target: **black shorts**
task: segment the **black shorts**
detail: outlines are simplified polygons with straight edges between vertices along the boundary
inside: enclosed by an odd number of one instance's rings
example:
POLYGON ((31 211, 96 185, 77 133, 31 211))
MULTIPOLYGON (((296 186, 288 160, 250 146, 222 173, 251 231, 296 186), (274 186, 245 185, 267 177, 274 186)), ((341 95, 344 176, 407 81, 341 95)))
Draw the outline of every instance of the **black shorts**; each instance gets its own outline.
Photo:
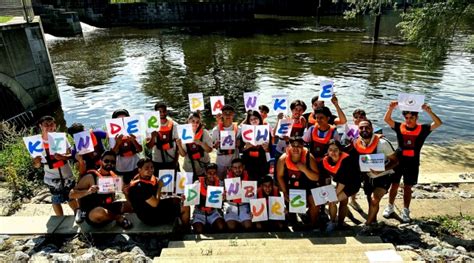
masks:
POLYGON ((372 194, 374 192, 375 188, 384 188, 387 192, 391 185, 391 176, 392 175, 388 174, 383 176, 372 179, 366 175, 364 177, 364 182, 363 186, 365 194, 368 196, 372 194))
POLYGON ((173 223, 176 218, 180 216, 181 213, 180 200, 175 198, 165 198, 160 200, 158 206, 147 211, 141 211, 135 210, 137 216, 144 224, 152 226, 169 223, 173 223))
POLYGON ((351 186, 345 185, 344 189, 343 190, 343 191, 346 195, 348 197, 353 196, 351 195, 357 194, 360 188, 360 183, 359 186, 351 186))
MULTIPOLYGON (((107 210, 109 212, 116 215, 121 214, 122 210, 122 206, 123 202, 119 202, 117 201, 109 204, 107 204, 100 206, 107 210)), ((99 228, 104 226, 108 224, 114 220, 107 221, 105 222, 97 223, 93 222, 89 217, 89 212, 94 209, 89 209, 91 210, 85 211, 86 213, 85 221, 91 226, 99 228)))
POLYGON ((392 177, 392 183, 398 184, 401 182, 401 178, 403 177, 403 181, 405 185, 409 185, 412 186, 417 184, 419 172, 419 164, 417 163, 406 162, 402 162, 394 169, 395 173, 392 177))

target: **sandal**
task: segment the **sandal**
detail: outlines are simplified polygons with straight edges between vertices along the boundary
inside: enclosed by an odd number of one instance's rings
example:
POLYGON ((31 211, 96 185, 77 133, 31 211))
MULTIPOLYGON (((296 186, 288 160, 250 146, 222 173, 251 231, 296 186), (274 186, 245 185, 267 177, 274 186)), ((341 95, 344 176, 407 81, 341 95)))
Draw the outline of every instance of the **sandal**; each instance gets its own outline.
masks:
POLYGON ((124 229, 126 230, 131 228, 133 225, 130 220, 129 221, 126 217, 122 217, 122 220, 118 221, 118 220, 116 221, 117 225, 118 225, 124 229))

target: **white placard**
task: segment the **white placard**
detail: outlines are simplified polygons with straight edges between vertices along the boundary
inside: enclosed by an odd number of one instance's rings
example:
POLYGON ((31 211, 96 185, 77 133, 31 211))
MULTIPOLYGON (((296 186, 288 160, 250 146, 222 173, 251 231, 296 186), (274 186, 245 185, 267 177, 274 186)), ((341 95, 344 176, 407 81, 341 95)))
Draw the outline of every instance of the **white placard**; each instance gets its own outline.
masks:
POLYGON ((81 131, 83 132, 76 133, 73 135, 77 153, 81 155, 92 152, 94 151, 94 147, 90 131, 81 131))
POLYGON ((320 91, 318 96, 319 96, 318 100, 325 101, 330 101, 334 93, 334 83, 331 81, 325 80, 320 82, 320 91))
POLYGON ((190 108, 191 112, 194 112, 198 110, 204 110, 204 103, 203 94, 201 93, 189 93, 188 96, 190 108))
POLYGON ((235 177, 237 178, 228 178, 224 179, 226 194, 226 200, 231 200, 240 199, 241 197, 241 178, 239 177, 235 177))
POLYGON ((258 199, 254 199, 250 200, 250 207, 252 215, 252 222, 268 221, 267 205, 266 200, 265 198, 260 198, 258 199))
POLYGON ((132 117, 127 117, 123 118, 124 127, 126 131, 126 133, 130 135, 134 135, 138 137, 142 134, 142 130, 143 124, 142 116, 130 116, 132 117))
POLYGON ((143 123, 147 134, 150 134, 155 131, 159 131, 161 125, 160 116, 160 112, 158 111, 150 111, 152 112, 148 112, 144 113, 144 121, 143 123))
POLYGON ((316 205, 320 205, 325 204, 328 202, 335 202, 339 199, 337 199, 336 190, 334 186, 332 185, 327 185, 325 186, 312 189, 311 190, 312 196, 314 201, 316 205))
POLYGON ((385 156, 382 152, 378 154, 374 154, 360 155, 359 158, 359 163, 361 172, 369 172, 371 169, 375 171, 385 171, 385 156))
POLYGON ((272 220, 285 220, 285 213, 284 211, 285 207, 284 198, 279 196, 277 197, 273 196, 269 196, 269 209, 268 207, 269 215, 269 219, 272 220))
POLYGON ((184 196, 185 194, 184 206, 199 205, 200 203, 200 184, 198 181, 197 183, 185 185, 184 196))
POLYGON ((159 170, 158 177, 163 183, 163 185, 162 192, 167 193, 172 193, 174 190, 174 184, 175 170, 170 170, 159 170))
POLYGON ((182 143, 182 144, 186 144, 193 143, 194 141, 194 133, 192 129, 192 124, 185 124, 181 125, 178 125, 178 137, 181 139, 182 143))
POLYGON ((286 94, 278 94, 276 95, 272 95, 272 110, 277 116, 280 112, 281 113, 287 114, 289 106, 289 102, 288 95, 286 94))
POLYGON ((405 111, 422 112, 422 106, 424 103, 425 99, 425 95, 410 94, 402 93, 398 95, 398 106, 401 111, 405 111))
POLYGON ((183 194, 185 191, 185 186, 189 184, 192 184, 193 174, 192 172, 177 172, 176 189, 176 194, 183 194))
POLYGON ((44 147, 42 137, 41 135, 33 135, 35 136, 23 137, 23 140, 30 155, 34 158, 43 155, 44 147))
POLYGON ((234 150, 236 145, 236 142, 235 133, 232 129, 232 131, 228 131, 224 130, 225 131, 220 131, 220 149, 223 150, 234 150))
POLYGON ((244 93, 244 101, 245 109, 246 111, 253 110, 258 110, 258 106, 259 96, 256 92, 248 92, 244 93))
POLYGON ((242 203, 249 203, 250 201, 250 200, 258 198, 257 197, 257 181, 242 181, 242 203))
POLYGON ((280 120, 279 120, 275 135, 280 137, 289 136, 290 136, 292 128, 294 121, 293 119, 282 119, 280 120))
POLYGON ((116 189, 115 185, 115 181, 113 177, 107 176, 109 177, 98 177, 97 180, 98 189, 97 193, 102 194, 115 193, 115 189, 116 189))
POLYGON ((270 139, 270 129, 269 125, 259 125, 255 126, 254 135, 255 133, 255 144, 257 145, 261 145, 267 143, 269 143, 270 139))
POLYGON ((62 154, 66 154, 67 152, 67 140, 66 135, 65 133, 57 132, 51 132, 53 133, 48 133, 49 155, 54 155, 55 153, 62 154))
POLYGON ((212 115, 216 115, 220 113, 222 113, 222 108, 225 104, 224 96, 211 96, 210 98, 210 102, 212 115))
POLYGON ((115 138, 115 136, 121 134, 125 136, 127 136, 128 135, 124 126, 123 119, 124 118, 116 118, 114 119, 107 119, 105 120, 106 124, 107 132, 109 138, 115 138))
POLYGON ((251 145, 255 145, 255 125, 250 125, 244 124, 242 125, 241 126, 241 131, 243 142, 253 144, 251 145))
POLYGON ((222 205, 224 188, 220 186, 207 186, 206 204, 204 205, 207 207, 214 208, 218 208, 218 209, 222 208, 222 205))
POLYGON ((357 125, 352 124, 348 124, 346 125, 345 126, 345 130, 344 132, 347 138, 351 141, 357 139, 359 135, 359 129, 357 125))
POLYGON ((307 200, 306 199, 306 190, 298 189, 290 189, 289 192, 289 201, 290 199, 289 206, 289 212, 292 213, 306 213, 307 200))
POLYGON ((388 262, 404 262, 400 255, 394 250, 389 249, 389 250, 368 251, 364 252, 367 257, 370 263, 381 262, 387 263, 388 262))
POLYGON ((112 178, 114 178, 114 180, 115 192, 120 193, 122 192, 123 186, 123 180, 122 176, 117 176, 112 178))

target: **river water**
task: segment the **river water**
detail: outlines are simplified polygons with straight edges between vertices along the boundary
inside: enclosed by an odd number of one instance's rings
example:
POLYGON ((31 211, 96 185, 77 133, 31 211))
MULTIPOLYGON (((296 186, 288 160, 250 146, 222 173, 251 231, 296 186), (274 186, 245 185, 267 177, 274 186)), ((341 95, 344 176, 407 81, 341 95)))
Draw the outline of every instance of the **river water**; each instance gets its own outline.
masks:
MULTIPOLYGON (((287 93, 291 99, 303 99, 309 106, 311 98, 318 93, 320 80, 330 79, 335 82, 339 102, 350 121, 352 111, 356 108, 364 108, 376 125, 386 129, 385 133, 393 138, 393 134, 383 122, 383 116, 390 100, 396 100, 399 92, 425 94, 427 101, 444 122, 443 126, 429 137, 428 141, 438 143, 456 140, 471 141, 474 137, 472 130, 474 121, 473 112, 474 55, 461 50, 466 36, 457 36, 454 46, 444 61, 429 71, 420 60, 418 49, 412 46, 390 45, 374 45, 363 43, 370 37, 370 27, 363 21, 351 23, 336 21, 332 27, 317 27, 313 20, 300 20, 289 23, 263 20, 247 27, 220 29, 175 28, 165 29, 139 29, 125 28, 99 29, 84 25, 84 38, 62 38, 46 37, 62 102, 62 108, 67 125, 77 121, 91 127, 104 127, 104 118, 110 118, 114 109, 127 108, 132 114, 138 114, 151 110, 157 101, 164 101, 169 105, 175 117, 182 119, 189 114, 187 93, 203 92, 207 103, 211 95, 224 95, 227 103, 238 107, 243 112, 243 91, 256 91, 261 94, 262 102, 269 106, 272 94, 287 93)), ((394 37, 393 26, 384 26, 382 35, 394 37)), ((420 118, 421 123, 431 121, 427 114, 423 113, 420 118)), ((401 114, 397 109, 394 113, 394 119, 401 120, 401 114)))

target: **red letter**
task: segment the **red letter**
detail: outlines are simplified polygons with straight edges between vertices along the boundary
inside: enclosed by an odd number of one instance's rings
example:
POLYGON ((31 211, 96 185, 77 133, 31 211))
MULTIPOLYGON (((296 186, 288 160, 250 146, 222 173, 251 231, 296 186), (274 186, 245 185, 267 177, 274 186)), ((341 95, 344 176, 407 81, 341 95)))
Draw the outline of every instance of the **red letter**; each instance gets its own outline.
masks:
POLYGON ((254 138, 246 136, 251 133, 253 133, 253 130, 248 130, 243 132, 243 137, 248 140, 252 140, 254 138))
POLYGON ((257 211, 255 206, 252 207, 252 212, 255 217, 256 217, 260 216, 263 212, 265 207, 263 203, 261 205, 261 209, 260 207, 259 211, 257 211))
POLYGON ((113 135, 121 131, 122 127, 116 124, 112 123, 110 123, 111 130, 111 134, 113 135))
POLYGON ((221 101, 219 100, 217 100, 214 105, 213 107, 213 111, 216 111, 216 109, 222 109, 223 106, 221 101))

